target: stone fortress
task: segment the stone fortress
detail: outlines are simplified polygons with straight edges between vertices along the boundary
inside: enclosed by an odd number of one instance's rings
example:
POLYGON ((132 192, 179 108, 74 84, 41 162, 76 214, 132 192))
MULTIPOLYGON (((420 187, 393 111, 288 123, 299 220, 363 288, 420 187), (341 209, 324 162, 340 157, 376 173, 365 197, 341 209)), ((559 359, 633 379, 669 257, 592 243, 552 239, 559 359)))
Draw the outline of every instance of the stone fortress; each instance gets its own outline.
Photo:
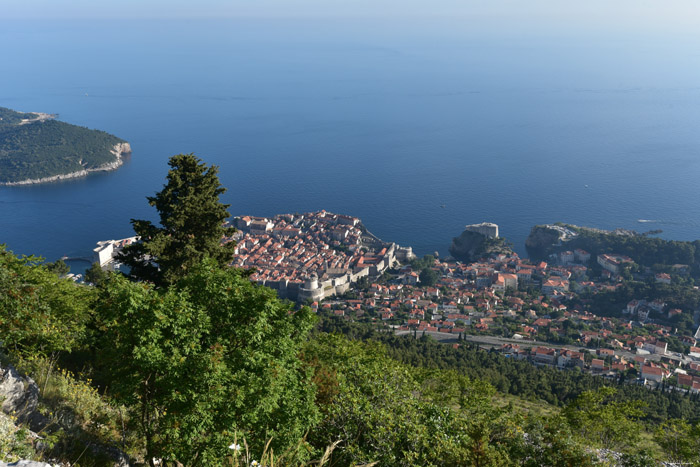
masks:
POLYGON ((473 224, 465 226, 465 230, 478 233, 485 236, 489 238, 499 238, 499 228, 497 224, 493 223, 484 222, 477 224, 473 224))

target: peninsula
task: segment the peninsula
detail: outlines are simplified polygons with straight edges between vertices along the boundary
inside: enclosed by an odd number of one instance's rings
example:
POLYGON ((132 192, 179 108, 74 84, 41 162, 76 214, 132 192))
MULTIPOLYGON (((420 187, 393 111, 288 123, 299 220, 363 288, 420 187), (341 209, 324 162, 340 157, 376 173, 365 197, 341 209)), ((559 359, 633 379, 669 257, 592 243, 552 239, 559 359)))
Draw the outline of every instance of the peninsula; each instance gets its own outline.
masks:
POLYGON ((129 143, 108 133, 57 121, 54 115, 43 113, 24 113, 0 107, 0 185, 21 185, 43 183, 85 176, 90 172, 114 170, 123 164, 123 155, 132 152, 129 143))

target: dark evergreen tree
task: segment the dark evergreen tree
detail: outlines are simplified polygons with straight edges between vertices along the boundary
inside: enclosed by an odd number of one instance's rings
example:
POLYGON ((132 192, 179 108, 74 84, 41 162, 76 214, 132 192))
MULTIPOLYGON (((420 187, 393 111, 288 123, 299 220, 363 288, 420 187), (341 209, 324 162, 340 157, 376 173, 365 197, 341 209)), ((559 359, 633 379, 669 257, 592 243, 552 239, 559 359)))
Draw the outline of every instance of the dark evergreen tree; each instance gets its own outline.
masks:
POLYGON ((61 258, 55 262, 51 263, 46 263, 46 267, 52 272, 56 274, 61 277, 66 275, 70 272, 70 268, 61 258))
POLYGON ((107 280, 109 276, 107 272, 106 272, 100 267, 99 263, 96 262, 91 265, 91 267, 85 271, 84 279, 85 281, 98 287, 102 286, 107 280))
POLYGON ((174 283, 207 256, 211 258, 223 267, 232 260, 235 243, 231 241, 224 243, 224 239, 231 236, 236 230, 223 224, 230 215, 227 211, 229 205, 220 203, 219 196, 226 191, 220 184, 217 174, 218 169, 215 165, 210 167, 192 154, 172 156, 169 162, 170 169, 165 187, 153 197, 147 198, 150 205, 155 207, 160 217, 160 227, 146 220, 131 220, 134 230, 141 241, 124 248, 119 260, 131 268, 130 277, 161 285, 174 283))
POLYGON ((439 278, 437 272, 429 268, 425 268, 419 275, 419 279, 422 286, 434 286, 437 282, 439 278))

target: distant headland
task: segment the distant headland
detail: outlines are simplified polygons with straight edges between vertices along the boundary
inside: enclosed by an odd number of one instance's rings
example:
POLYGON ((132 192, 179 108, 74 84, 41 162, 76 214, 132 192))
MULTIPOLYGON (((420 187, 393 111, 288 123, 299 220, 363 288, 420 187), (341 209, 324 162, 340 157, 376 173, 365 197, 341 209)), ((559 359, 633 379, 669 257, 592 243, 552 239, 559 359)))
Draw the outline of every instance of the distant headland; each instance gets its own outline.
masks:
POLYGON ((129 143, 115 136, 99 130, 93 130, 55 120, 55 115, 43 113, 24 113, 0 107, 0 185, 12 186, 45 183, 86 176, 91 172, 115 170, 123 164, 123 156, 132 152, 129 143))

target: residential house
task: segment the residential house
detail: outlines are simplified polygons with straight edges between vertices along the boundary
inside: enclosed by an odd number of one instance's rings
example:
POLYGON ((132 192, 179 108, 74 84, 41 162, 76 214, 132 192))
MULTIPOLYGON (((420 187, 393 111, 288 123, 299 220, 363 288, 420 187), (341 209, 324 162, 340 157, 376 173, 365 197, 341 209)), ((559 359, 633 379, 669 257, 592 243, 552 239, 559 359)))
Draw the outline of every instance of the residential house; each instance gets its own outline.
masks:
POLYGON ((583 369, 585 361, 583 353, 565 349, 560 352, 558 358, 558 366, 561 368, 571 367, 576 366, 583 369))
POLYGON ((661 382, 666 376, 664 372, 661 368, 654 367, 649 365, 644 365, 642 368, 641 377, 646 380, 649 380, 657 382, 661 382))
POLYGON ((606 270, 613 274, 618 275, 623 265, 629 263, 633 262, 631 258, 622 255, 610 254, 602 254, 597 256, 597 262, 606 270))
POLYGON ((569 291, 569 281, 561 278, 549 277, 542 285, 542 292, 546 295, 550 296, 555 294, 555 292, 563 293, 569 291))
POLYGON ((543 364, 554 365, 556 362, 557 354, 556 350, 552 348, 542 347, 537 347, 531 350, 531 355, 533 362, 543 364))
POLYGON ((656 273, 655 278, 656 282, 666 284, 670 284, 671 282, 671 278, 670 274, 666 273, 656 273))
POLYGON ((591 257, 590 253, 582 249, 575 249, 574 251, 574 255, 576 260, 582 263, 585 263, 589 261, 591 257))

